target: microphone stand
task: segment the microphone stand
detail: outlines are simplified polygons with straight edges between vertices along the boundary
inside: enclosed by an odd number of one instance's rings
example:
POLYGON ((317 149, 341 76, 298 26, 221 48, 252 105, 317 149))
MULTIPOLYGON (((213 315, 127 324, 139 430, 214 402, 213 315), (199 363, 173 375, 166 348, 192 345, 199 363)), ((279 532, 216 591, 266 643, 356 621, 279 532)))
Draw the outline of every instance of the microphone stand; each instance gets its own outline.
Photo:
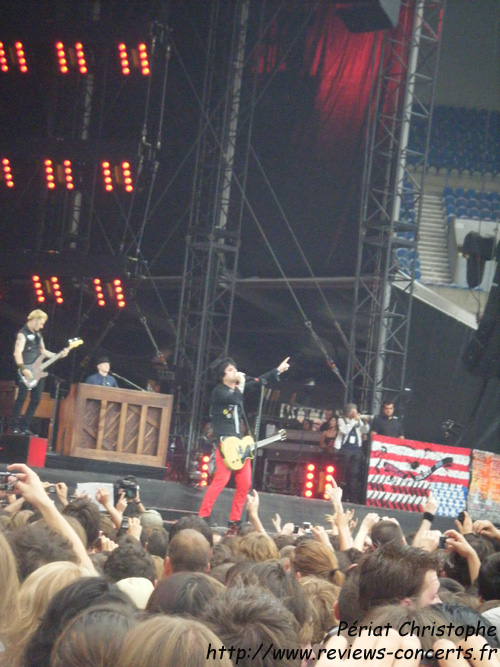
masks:
POLYGON ((48 445, 48 450, 53 453, 54 450, 54 441, 56 429, 56 422, 58 422, 58 409, 59 405, 60 393, 60 386, 65 380, 51 373, 48 374, 53 377, 55 384, 54 405, 53 414, 51 420, 51 428, 50 437, 48 445))
MULTIPOLYGON (((262 416, 264 396, 267 384, 267 380, 260 380, 261 388, 258 410, 255 423, 254 433, 254 437, 255 443, 258 443, 262 416)), ((252 463, 251 485, 250 487, 251 491, 253 488, 256 466, 257 458, 257 454, 258 450, 255 447, 252 463)), ((248 520, 248 509, 247 511, 247 522, 248 520)))
POLYGON ((132 387, 139 391, 146 392, 146 389, 145 389, 141 387, 124 377, 118 374, 113 372, 109 372, 109 374, 121 380, 132 387))

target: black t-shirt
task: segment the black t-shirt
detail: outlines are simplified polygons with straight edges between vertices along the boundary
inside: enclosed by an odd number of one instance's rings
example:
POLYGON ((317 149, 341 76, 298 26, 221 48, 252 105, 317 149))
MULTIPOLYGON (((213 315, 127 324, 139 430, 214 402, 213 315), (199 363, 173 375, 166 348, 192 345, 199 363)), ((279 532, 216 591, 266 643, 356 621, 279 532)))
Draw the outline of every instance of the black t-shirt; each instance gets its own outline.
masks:
POLYGON ((396 438, 403 436, 403 427, 401 422, 398 418, 394 416, 390 419, 384 415, 378 415, 373 421, 371 427, 372 432, 374 432, 379 435, 396 438))

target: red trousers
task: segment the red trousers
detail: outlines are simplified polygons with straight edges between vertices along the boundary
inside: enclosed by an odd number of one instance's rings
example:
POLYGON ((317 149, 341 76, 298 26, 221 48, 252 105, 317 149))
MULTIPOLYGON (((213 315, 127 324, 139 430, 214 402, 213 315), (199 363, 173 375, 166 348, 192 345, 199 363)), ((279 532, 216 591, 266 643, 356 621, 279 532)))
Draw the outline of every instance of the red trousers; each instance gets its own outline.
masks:
POLYGON ((199 512, 199 517, 208 517, 211 513, 214 504, 219 495, 228 483, 232 472, 234 472, 236 488, 233 499, 229 519, 231 521, 236 521, 240 520, 251 485, 251 460, 248 458, 243 467, 237 471, 232 471, 227 468, 224 463, 218 447, 216 448, 216 471, 213 480, 207 490, 201 505, 199 512))

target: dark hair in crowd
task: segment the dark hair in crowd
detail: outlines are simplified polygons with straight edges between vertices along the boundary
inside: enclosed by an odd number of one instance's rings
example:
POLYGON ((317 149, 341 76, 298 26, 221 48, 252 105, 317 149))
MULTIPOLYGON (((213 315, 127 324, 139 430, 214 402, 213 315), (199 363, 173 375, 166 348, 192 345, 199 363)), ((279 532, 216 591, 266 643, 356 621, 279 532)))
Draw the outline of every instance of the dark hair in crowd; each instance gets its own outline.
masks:
POLYGON ((177 572, 159 581, 149 600, 145 610, 151 613, 163 613, 169 615, 176 615, 196 617, 200 616, 208 602, 225 590, 225 586, 213 578, 201 572, 177 572))
POLYGON ((88 498, 77 498, 69 503, 63 510, 64 516, 71 516, 78 520, 83 527, 85 531, 87 539, 87 544, 89 548, 93 546, 99 535, 101 517, 97 505, 88 498))
POLYGON ((489 556, 482 562, 476 583, 478 589, 478 593, 484 601, 493 600, 497 599, 500 594, 500 553, 496 553, 489 556))
POLYGON ((72 545, 66 537, 43 522, 29 524, 18 529, 8 535, 9 542, 17 562, 19 577, 22 581, 38 568, 45 564, 56 561, 64 561, 77 562, 77 558, 72 545))
POLYGON ((122 605, 103 605, 89 608, 80 613, 66 625, 57 639, 51 652, 51 667, 67 667, 71 665, 91 665, 97 667, 118 664, 121 650, 128 631, 138 623, 136 613, 131 609, 122 605))
POLYGON ((104 564, 103 569, 105 575, 115 582, 132 577, 143 577, 154 583, 156 579, 156 571, 151 555, 144 550, 136 540, 136 543, 126 543, 113 550, 104 564))
POLYGON ((423 586, 426 573, 431 570, 437 570, 437 564, 435 556, 423 550, 394 542, 390 542, 365 556, 359 565, 359 599, 361 610, 365 613, 375 606, 418 596, 423 586))

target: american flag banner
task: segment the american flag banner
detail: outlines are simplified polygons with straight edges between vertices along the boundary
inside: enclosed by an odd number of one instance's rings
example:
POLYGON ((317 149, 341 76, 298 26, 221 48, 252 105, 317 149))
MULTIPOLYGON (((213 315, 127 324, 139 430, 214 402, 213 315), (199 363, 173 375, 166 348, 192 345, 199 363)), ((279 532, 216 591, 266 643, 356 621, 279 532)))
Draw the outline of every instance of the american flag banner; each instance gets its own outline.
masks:
POLYGON ((471 449, 387 437, 378 435, 373 437, 372 441, 367 482, 367 506, 421 512, 430 492, 439 503, 437 514, 441 516, 456 517, 458 513, 466 508, 467 494, 469 482, 471 458, 471 449))

